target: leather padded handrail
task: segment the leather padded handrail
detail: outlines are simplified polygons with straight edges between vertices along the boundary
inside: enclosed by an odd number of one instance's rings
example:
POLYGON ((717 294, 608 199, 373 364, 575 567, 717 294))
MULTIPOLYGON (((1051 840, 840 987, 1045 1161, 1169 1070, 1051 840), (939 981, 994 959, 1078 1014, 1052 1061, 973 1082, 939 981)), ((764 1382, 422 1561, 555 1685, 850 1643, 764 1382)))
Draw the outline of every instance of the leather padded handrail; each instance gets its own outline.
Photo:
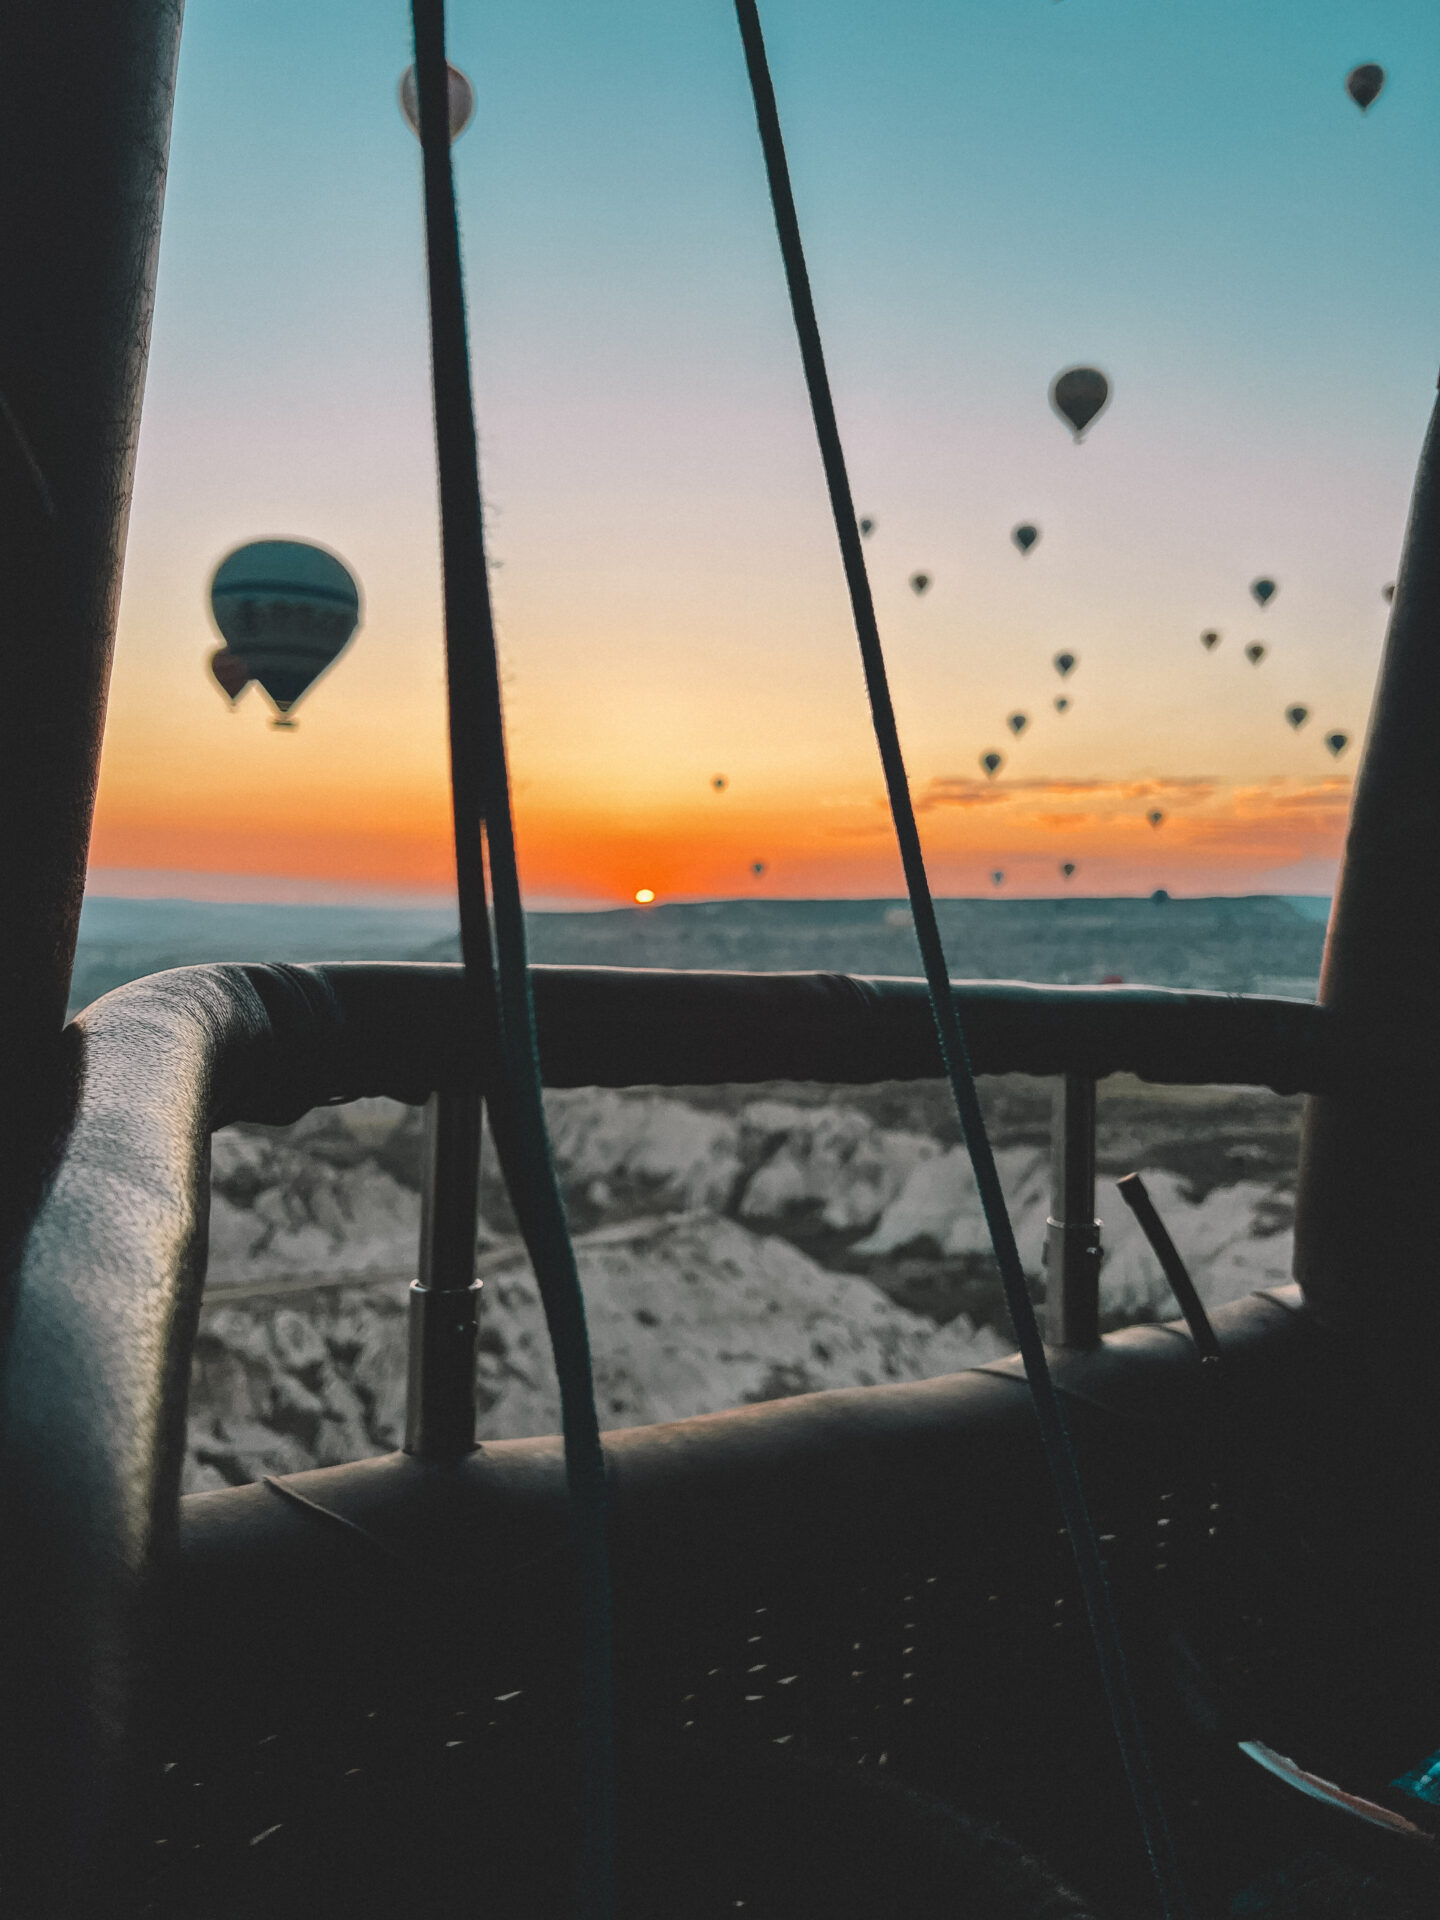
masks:
MULTIPOLYGON (((66 1034, 69 1105, 38 1197, 4 1239, 4 1302, 10 1319, 0 1375, 0 1494, 5 1506, 3 1601, 12 1656, 5 1664, 5 1850, 21 1909, 40 1917, 85 1910, 103 1879, 104 1833, 115 1831, 121 1765, 143 1697, 150 1587, 175 1544, 188 1378, 206 1261, 209 1130, 230 1120, 288 1121, 317 1105, 375 1093, 416 1101, 438 1088, 474 1084, 458 967, 389 965, 279 966, 237 964, 172 970, 118 989, 83 1013, 66 1034)), ((737 975, 538 968, 534 973, 543 1069, 550 1085, 690 1084, 800 1078, 852 1083, 938 1075, 936 1040, 922 982, 823 975, 737 975)), ((1294 1092, 1335 1085, 1339 1069, 1331 1017, 1304 1003, 1142 989, 1049 988, 987 983, 956 986, 978 1071, 1136 1073, 1159 1081, 1252 1083, 1294 1092)))
MULTIPOLYGON (((761 974, 571 967, 532 968, 543 1076, 550 1086, 694 1085, 794 1080, 857 1084, 940 1076, 941 1066, 924 982, 820 973, 761 974)), ((348 963, 324 966, 233 965, 176 969, 117 990, 88 1009, 77 1024, 92 1042, 171 1020, 207 1031, 212 1122, 292 1119, 317 1105, 379 1092, 416 1103, 434 1091, 475 1085, 475 1050, 468 1042, 458 966, 348 963)), ((1122 1071, 1167 1084, 1249 1084, 1286 1092, 1333 1090, 1344 1074, 1333 1022, 1311 1002, 1142 987, 1050 987, 1008 982, 960 982, 954 987, 977 1072, 1052 1075, 1071 1070, 1099 1077, 1122 1071)))

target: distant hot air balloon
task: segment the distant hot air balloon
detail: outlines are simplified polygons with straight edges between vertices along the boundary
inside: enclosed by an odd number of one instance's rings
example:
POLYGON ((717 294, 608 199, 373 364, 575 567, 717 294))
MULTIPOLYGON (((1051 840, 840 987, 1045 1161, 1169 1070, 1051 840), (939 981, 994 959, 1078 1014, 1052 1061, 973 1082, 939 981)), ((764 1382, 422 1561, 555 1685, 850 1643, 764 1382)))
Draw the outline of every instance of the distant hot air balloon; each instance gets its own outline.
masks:
POLYGON ((1012 732, 1017 737, 1022 734, 1028 724, 1028 716, 1022 712, 1014 712, 1007 717, 1007 724, 1012 732))
POLYGON ((1345 750, 1349 743, 1349 735, 1342 731, 1335 731, 1326 735, 1325 744, 1333 756, 1338 758, 1345 750))
POLYGON ((1067 677, 1077 664, 1077 658, 1074 654, 1067 651, 1063 651, 1054 656, 1052 663, 1056 671, 1062 678, 1067 677))
POLYGON ((987 776, 992 779, 1003 765, 1003 756, 997 752, 991 751, 983 754, 980 758, 980 763, 987 776))
POLYGON ((1250 590, 1253 596, 1262 608, 1267 604, 1277 591, 1277 584, 1274 580, 1267 577, 1260 577, 1252 582, 1250 590))
POLYGON ((312 544, 286 540, 252 542, 233 551, 221 562, 211 582, 210 603, 215 625, 233 652, 240 653, 252 676, 262 686, 282 718, 277 724, 294 724, 284 718, 347 645, 360 623, 360 592, 348 569, 332 553, 312 544))
POLYGON ((751 865, 752 874, 757 878, 763 875, 766 869, 766 864, 762 861, 754 861, 751 865))
MULTIPOLYGON (((464 131, 473 116, 475 105, 474 90, 468 78, 459 70, 447 63, 449 122, 450 138, 452 142, 464 131)), ((420 113, 415 69, 412 64, 401 77, 398 91, 401 110, 407 122, 418 137, 420 132, 420 113)))
POLYGON ((1212 630, 1205 630, 1200 636, 1202 646, 1208 651, 1212 650, 1219 642, 1221 637, 1218 631, 1212 630))
POLYGON ((874 530, 876 522, 870 518, 861 518, 859 521, 859 529, 862 535, 868 537, 874 530))
POLYGON ((1104 373, 1093 367, 1077 366, 1065 370, 1056 377, 1050 389, 1050 401, 1053 408, 1071 427, 1076 443, 1080 442, 1089 426, 1107 405, 1111 396, 1110 384, 1104 373))
POLYGON ((1063 878, 1067 881, 1071 879, 1076 871, 1076 863, 1067 861, 1060 864, 1060 871, 1063 878))
POLYGON ((211 673, 233 708, 252 678, 250 668, 241 658, 227 647, 221 647, 212 654, 208 665, 211 673))
POLYGON ((1067 697, 1063 696, 1057 696, 1054 701, 1055 710, 1059 713, 1063 714, 1068 710, 1071 703, 1067 697))
POLYGON ((1023 555, 1028 553, 1037 542, 1040 536, 1039 529, 1032 524, 1023 523, 1016 526, 1012 531, 1012 539, 1023 555))
POLYGON ((924 595, 931 583, 931 578, 927 573, 919 572, 911 576, 909 584, 917 596, 924 595))
POLYGON ((1356 67, 1348 75, 1345 83, 1347 94, 1365 113, 1378 97, 1385 84, 1386 78, 1385 70, 1376 63, 1365 63, 1356 67))
POLYGON ((1395 582, 1390 582, 1382 590, 1382 597, 1388 602, 1393 602, 1395 591, 1395 582))
POLYGON ((1265 656, 1267 650, 1263 643, 1254 642, 1246 645, 1245 652, 1246 656, 1252 665, 1258 666, 1265 656))
POLYGON ((713 788, 717 793, 725 790, 727 784, 726 777, 719 775, 715 775, 712 779, 711 783, 713 788))
POLYGON ((991 873, 991 878, 992 884, 998 888, 1004 883, 1005 878, 1005 874, 1003 870, 996 870, 991 873))
POLYGON ((1309 709, 1301 704, 1292 705, 1286 709, 1286 718, 1293 729, 1298 730, 1304 725, 1309 716, 1309 709))
POLYGON ((1163 823, 1165 816, 1163 811, 1159 809, 1151 809, 1147 815, 1148 822, 1153 828, 1157 828, 1163 823))

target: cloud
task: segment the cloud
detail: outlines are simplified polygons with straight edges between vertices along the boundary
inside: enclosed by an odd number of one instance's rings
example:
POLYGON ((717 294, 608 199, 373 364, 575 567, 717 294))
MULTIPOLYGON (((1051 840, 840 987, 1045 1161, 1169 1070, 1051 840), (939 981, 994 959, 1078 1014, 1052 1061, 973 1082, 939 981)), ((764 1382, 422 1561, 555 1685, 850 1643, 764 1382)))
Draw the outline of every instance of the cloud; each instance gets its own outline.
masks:
POLYGON ((1028 778, 991 781, 959 775, 934 776, 917 800, 917 811, 929 811, 942 806, 964 808, 1040 800, 1061 801, 1083 798, 1093 803, 1084 813, 1032 817, 1055 824, 1070 824, 1148 800, 1165 799, 1174 804, 1203 803, 1222 789, 1222 783, 1213 776, 1171 777, 1160 776, 1134 780, 1028 778))

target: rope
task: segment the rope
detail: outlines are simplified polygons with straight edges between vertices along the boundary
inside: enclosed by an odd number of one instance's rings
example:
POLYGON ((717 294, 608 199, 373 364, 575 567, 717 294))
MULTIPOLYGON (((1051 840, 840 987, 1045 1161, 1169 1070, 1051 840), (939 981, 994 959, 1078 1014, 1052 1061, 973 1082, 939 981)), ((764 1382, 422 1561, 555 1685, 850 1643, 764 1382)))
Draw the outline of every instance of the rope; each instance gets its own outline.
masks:
POLYGON ((450 152, 444 0, 411 0, 423 162, 432 366, 441 516, 452 782, 462 952, 468 989, 474 994, 485 1087, 498 1157, 542 1297, 559 1385, 569 1506, 579 1573, 580 1635, 578 1912, 584 1920, 607 1920, 612 1902, 613 1814, 611 1612, 603 1454, 595 1406, 584 1304, 544 1118, 511 808, 495 631, 485 550, 460 244, 450 152), (493 895, 493 922, 486 903, 486 866, 493 895))
POLYGON ((849 593, 879 753, 945 1069, 963 1130, 1064 1521, 1071 1541, 1112 1723, 1166 1920, 1180 1920, 1189 1910, 1162 1805, 1142 1735, 1097 1540, 1026 1285, 951 988, 922 851, 805 260, 774 92, 755 0, 735 1, 794 322, 849 593))

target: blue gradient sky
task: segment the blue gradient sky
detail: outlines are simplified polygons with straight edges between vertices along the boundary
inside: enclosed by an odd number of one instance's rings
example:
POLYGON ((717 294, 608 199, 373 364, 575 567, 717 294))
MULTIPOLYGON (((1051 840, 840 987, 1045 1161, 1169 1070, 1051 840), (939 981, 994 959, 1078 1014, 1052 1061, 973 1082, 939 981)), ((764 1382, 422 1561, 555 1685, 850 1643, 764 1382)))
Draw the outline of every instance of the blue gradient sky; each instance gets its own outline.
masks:
MULTIPOLYGON (((1440 10, 1419 0, 1218 0, 1185 8, 1128 0, 769 0, 763 11, 857 499, 879 524, 869 548, 910 762, 940 888, 971 892, 999 864, 1018 890, 1054 891, 1056 859, 1077 858, 1093 891, 1326 886, 1382 636, 1411 474, 1440 363, 1440 10), (1057 369, 1091 359, 1112 375, 1114 404, 1077 449, 1045 405, 1057 369), (1390 81, 1367 117, 1343 95, 1344 73, 1374 58, 1390 81), (1050 711, 1059 646, 1081 655, 1064 721, 1050 711), (1009 755, 996 790, 976 796, 977 755, 993 745, 1009 755), (1007 536, 1020 518, 1042 525, 1041 545, 1022 561, 1007 536), (1145 795, 1165 789, 1170 816, 1160 835, 1144 827, 1145 795), (1332 725, 1358 738, 1338 768, 1320 744, 1332 725), (1263 571, 1282 589, 1262 614, 1245 589, 1263 571), (1281 718, 1298 699, 1316 716, 1298 735, 1281 718), (1034 721, 1013 745, 1002 722, 1017 707, 1034 721), (936 582, 918 601, 904 583, 920 567, 936 582), (1272 650, 1259 670, 1240 651, 1257 637, 1272 650)), ((759 856, 772 893, 897 891, 874 756, 789 323, 732 14, 726 0, 527 0, 527 5, 451 5, 451 54, 477 84, 477 121, 457 146, 485 469, 527 885, 542 900, 740 892, 759 856)), ((395 0, 189 0, 152 358, 96 846, 97 873, 212 872, 216 891, 443 889, 448 873, 435 524, 416 146, 393 101, 409 52, 407 10, 395 0), (288 736, 267 730, 255 690, 232 715, 206 680, 205 583, 230 545, 279 533, 319 539, 347 557, 366 588, 367 626, 288 736)))

